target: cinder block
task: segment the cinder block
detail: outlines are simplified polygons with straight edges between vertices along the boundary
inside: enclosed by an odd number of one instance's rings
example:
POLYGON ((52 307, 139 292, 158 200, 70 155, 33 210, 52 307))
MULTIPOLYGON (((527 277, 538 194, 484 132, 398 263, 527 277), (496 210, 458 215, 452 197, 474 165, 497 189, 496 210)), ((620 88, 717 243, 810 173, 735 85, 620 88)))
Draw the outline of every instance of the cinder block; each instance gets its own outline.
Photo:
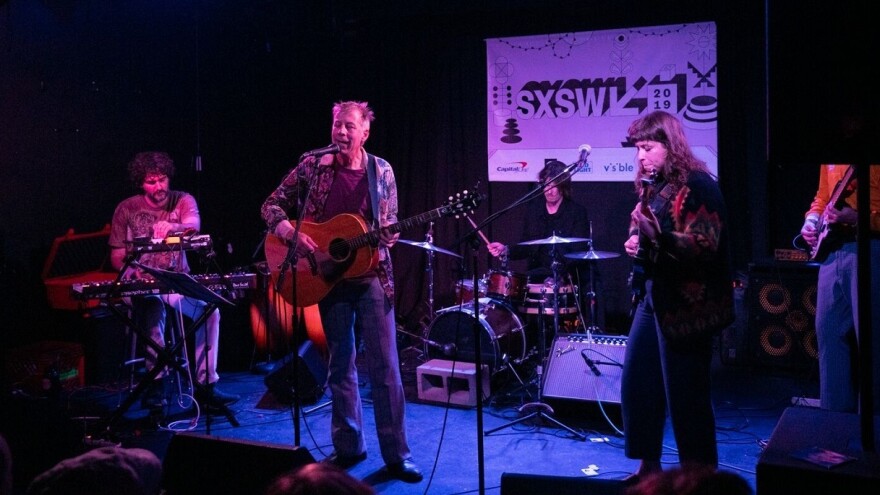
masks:
MULTIPOLYGON (((417 386, 419 399, 426 402, 474 407, 477 402, 477 376, 475 363, 457 362, 437 359, 433 359, 417 367, 417 386)), ((482 371, 481 375, 483 398, 488 398, 490 390, 490 379, 487 365, 481 365, 482 371)))

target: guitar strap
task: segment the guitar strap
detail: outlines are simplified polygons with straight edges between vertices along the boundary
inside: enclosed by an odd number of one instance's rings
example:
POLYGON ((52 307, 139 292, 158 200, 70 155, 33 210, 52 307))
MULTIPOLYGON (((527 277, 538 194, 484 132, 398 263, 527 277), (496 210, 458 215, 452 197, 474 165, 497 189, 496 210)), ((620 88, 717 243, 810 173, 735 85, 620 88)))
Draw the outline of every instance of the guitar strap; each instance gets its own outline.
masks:
POLYGON ((651 205, 652 209, 655 213, 655 215, 659 220, 665 213, 670 203, 670 199, 676 194, 677 188, 671 183, 667 182, 662 189, 657 195, 651 205))
POLYGON ((378 191, 376 173, 376 162, 375 157, 371 154, 367 153, 368 159, 367 167, 368 188, 370 195, 373 217, 372 222, 374 227, 379 227, 379 208, 378 191))

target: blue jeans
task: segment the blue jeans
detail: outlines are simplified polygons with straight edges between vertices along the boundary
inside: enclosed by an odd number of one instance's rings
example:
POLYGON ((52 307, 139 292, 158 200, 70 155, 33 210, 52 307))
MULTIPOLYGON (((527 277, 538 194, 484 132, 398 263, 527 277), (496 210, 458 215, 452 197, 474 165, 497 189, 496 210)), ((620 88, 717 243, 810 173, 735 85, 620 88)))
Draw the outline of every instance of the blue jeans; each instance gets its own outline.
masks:
MULTIPOLYGON (((820 402, 823 409, 844 412, 858 412, 859 383, 858 376, 858 354, 857 331, 860 327, 858 321, 857 242, 849 242, 830 254, 820 267, 817 290, 816 324, 820 377, 820 402)), ((880 311, 876 305, 880 294, 880 239, 870 241, 871 257, 871 286, 872 321, 870 326, 858 331, 871 331, 873 354, 873 401, 875 414, 880 414, 880 311)))
POLYGON ((400 374, 396 340, 396 323, 393 307, 387 298, 378 278, 374 276, 341 281, 318 305, 327 340, 329 356, 329 369, 328 384, 332 394, 331 436, 336 453, 343 456, 357 455, 365 451, 361 401, 356 363, 357 353, 357 335, 362 339, 371 388, 377 435, 383 459, 387 465, 410 458, 405 425, 405 397, 400 374))

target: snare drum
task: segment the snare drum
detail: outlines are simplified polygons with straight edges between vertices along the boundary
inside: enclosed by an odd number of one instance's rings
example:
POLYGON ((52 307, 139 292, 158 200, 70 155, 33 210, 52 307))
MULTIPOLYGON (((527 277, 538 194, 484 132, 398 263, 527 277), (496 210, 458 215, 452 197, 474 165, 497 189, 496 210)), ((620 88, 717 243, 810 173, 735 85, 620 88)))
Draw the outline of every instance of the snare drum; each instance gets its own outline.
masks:
POLYGON ((491 271, 488 276, 487 291, 487 295, 491 298, 496 298, 505 301, 517 301, 522 299, 524 295, 527 282, 527 278, 524 274, 520 274, 508 271, 491 271))
MULTIPOLYGON (((527 290, 524 298, 518 308, 521 313, 530 314, 538 314, 551 315, 555 314, 555 307, 554 300, 556 296, 556 292, 553 284, 539 283, 541 284, 527 284, 527 290)), ((566 284, 560 286, 558 291, 559 301, 559 315, 573 314, 577 314, 577 307, 575 299, 576 295, 572 285, 566 284)))

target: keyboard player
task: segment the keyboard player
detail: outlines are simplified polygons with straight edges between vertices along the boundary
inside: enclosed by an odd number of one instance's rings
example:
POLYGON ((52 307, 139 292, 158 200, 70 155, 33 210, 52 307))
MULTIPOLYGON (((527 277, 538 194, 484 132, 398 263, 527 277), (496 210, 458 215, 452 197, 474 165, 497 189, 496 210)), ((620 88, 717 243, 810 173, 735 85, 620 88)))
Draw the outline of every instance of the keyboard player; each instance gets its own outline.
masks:
MULTIPOLYGON (((126 263, 134 241, 146 239, 163 239, 172 233, 200 230, 200 216, 195 198, 188 193, 168 189, 175 170, 173 161, 167 153, 155 151, 137 153, 128 165, 129 179, 139 193, 124 200, 118 204, 113 215, 109 239, 111 264, 118 271, 125 270, 122 279, 146 278, 150 276, 126 263)), ((222 407, 238 400, 239 396, 222 391, 215 384, 219 379, 218 372, 220 311, 215 308, 195 334, 195 397, 203 407, 222 407)), ((131 297, 134 323, 141 329, 148 332, 155 343, 164 347, 167 305, 173 307, 184 316, 196 320, 208 303, 178 294, 131 297)), ((167 250, 140 254, 136 260, 144 266, 189 273, 185 250, 167 250)), ((167 370, 162 370, 141 398, 142 407, 152 409, 166 405, 167 370)), ((151 347, 145 346, 148 369, 156 365, 156 353, 151 347)))

